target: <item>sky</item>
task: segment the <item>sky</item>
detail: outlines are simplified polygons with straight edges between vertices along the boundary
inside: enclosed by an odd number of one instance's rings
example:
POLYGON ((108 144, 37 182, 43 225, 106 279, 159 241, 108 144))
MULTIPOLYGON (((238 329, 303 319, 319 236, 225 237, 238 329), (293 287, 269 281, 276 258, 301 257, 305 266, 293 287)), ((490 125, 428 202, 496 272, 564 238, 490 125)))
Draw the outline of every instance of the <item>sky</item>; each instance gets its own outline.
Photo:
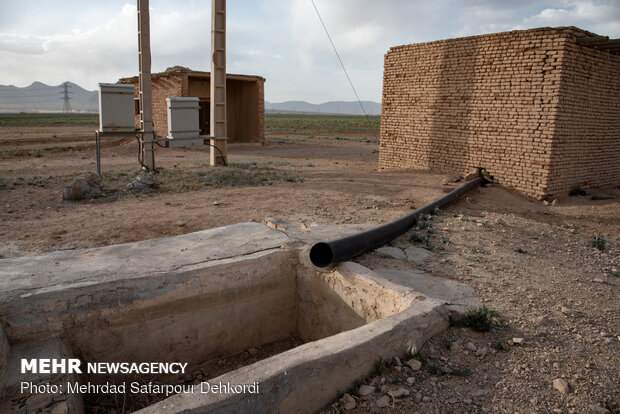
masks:
MULTIPOLYGON (((612 38, 620 38, 620 0, 426 0, 314 0, 360 98, 380 102, 384 55, 392 46, 472 35, 547 26, 575 26, 612 38)), ((137 75, 138 70, 136 2, 119 0, 0 0, 0 84, 24 87, 37 80, 52 86, 69 80, 89 90, 95 90, 99 82, 115 83, 119 78, 137 75)), ((355 97, 310 0, 228 0, 227 5, 227 72, 258 75, 266 78, 265 99, 271 102, 301 100, 316 103, 338 100, 353 101, 355 97)), ((153 74, 178 64, 196 70, 210 71, 210 0, 150 0, 152 67, 153 74)))

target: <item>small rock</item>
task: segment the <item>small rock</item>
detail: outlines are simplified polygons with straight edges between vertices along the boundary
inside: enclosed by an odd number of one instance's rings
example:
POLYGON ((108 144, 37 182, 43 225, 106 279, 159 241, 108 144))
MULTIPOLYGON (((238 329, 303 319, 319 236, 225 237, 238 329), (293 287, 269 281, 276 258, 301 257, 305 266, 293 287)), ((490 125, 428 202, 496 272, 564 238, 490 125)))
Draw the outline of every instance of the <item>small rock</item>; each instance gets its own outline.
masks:
POLYGON ((589 404, 588 406, 591 412, 598 414, 610 414, 611 412, 607 409, 598 405, 594 404, 589 404))
POLYGON ((356 408, 357 404, 355 400, 351 395, 347 394, 346 393, 343 397, 343 408, 347 411, 349 411, 355 408, 356 408))
POLYGON ((554 199, 551 203, 552 206, 556 206, 558 203, 557 199, 554 199))
POLYGON ((407 384, 411 386, 412 385, 415 383, 415 378, 413 377, 408 377, 406 380, 407 384))
POLYGON ((447 402, 450 404, 456 404, 458 401, 459 400, 453 397, 452 397, 450 398, 449 398, 447 402))
POLYGON ((183 221, 177 221, 177 226, 182 227, 184 227, 186 223, 183 221))
POLYGON ((422 261, 431 255, 430 251, 423 248, 410 246, 405 249, 404 252, 408 261, 418 262, 422 261))
POLYGON ((376 249, 376 252, 383 255, 386 255, 399 260, 405 260, 406 256, 404 252, 400 249, 395 247, 385 246, 386 247, 381 247, 376 249))
POLYGON ((258 349, 254 347, 251 347, 247 349, 247 353, 248 352, 250 356, 254 356, 258 353, 258 349))
POLYGON ((408 361, 407 364, 413 371, 418 371, 420 370, 422 366, 422 362, 419 361, 415 359, 412 359, 408 361))
POLYGON ((420 403, 418 402, 422 401, 423 397, 421 393, 419 392, 417 392, 414 397, 414 401, 417 403, 420 403))
POLYGON ((97 174, 93 173, 86 178, 86 180, 87 184, 92 187, 99 187, 99 188, 103 187, 103 178, 97 174))
POLYGON ((476 347, 474 343, 470 341, 468 342, 467 342, 466 346, 468 350, 472 351, 476 351, 477 348, 476 347))
POLYGON ((395 356, 394 359, 394 361, 395 365, 400 366, 402 366, 403 365, 399 357, 395 356))
POLYGON ((263 224, 264 224, 271 228, 278 230, 283 231, 288 229, 288 222, 284 220, 277 218, 270 217, 263 220, 263 224))
POLYGON ((393 398, 399 398, 404 396, 408 396, 410 393, 408 389, 404 388, 398 388, 400 389, 389 391, 387 394, 393 398))
POLYGON ((550 204, 549 201, 545 200, 543 201, 543 205, 548 206, 550 204))
POLYGON ((214 201, 213 205, 216 206, 220 205, 221 204, 217 201, 214 201))
POLYGON ((491 390, 487 389, 478 389, 471 394, 472 397, 485 397, 491 395, 491 390))
POLYGON ((569 386, 566 380, 565 380, 561 378, 556 378, 558 379, 553 380, 553 387, 561 393, 565 395, 569 393, 569 386))
POLYGON ((301 228, 303 230, 307 229, 308 227, 305 223, 301 223, 300 229, 301 228))
POLYGON ((519 345, 523 344, 524 340, 525 339, 520 337, 516 337, 512 339, 513 343, 517 345, 519 345))
POLYGON ((376 387, 363 384, 365 385, 361 385, 358 390, 358 394, 361 396, 364 396, 372 394, 376 391, 376 387))
POLYGON ((384 395, 376 401, 376 404, 377 408, 383 408, 388 406, 390 402, 390 397, 386 395, 384 395))
POLYGON ((152 191, 149 185, 146 184, 137 179, 133 179, 130 183, 127 184, 126 188, 131 191, 135 193, 138 192, 148 192, 152 191))
POLYGON ((75 201, 82 200, 89 198, 90 187, 85 179, 81 178, 73 181, 69 186, 65 188, 62 194, 62 200, 71 200, 75 201))
POLYGON ((156 187, 157 183, 155 179, 152 175, 140 175, 142 176, 138 176, 134 179, 145 185, 149 187, 156 187))
POLYGON ((430 402, 431 400, 431 398, 427 396, 424 396, 422 399, 422 401, 426 402, 430 402))
POLYGON ((539 316, 531 318, 532 323, 539 325, 541 325, 549 323, 551 321, 545 316, 539 316))
POLYGON ((597 283, 604 283, 604 280, 600 278, 595 278, 591 280, 594 282, 597 283))
POLYGON ((575 311, 574 310, 564 306, 561 307, 561 312, 566 315, 571 315, 575 313, 575 311))

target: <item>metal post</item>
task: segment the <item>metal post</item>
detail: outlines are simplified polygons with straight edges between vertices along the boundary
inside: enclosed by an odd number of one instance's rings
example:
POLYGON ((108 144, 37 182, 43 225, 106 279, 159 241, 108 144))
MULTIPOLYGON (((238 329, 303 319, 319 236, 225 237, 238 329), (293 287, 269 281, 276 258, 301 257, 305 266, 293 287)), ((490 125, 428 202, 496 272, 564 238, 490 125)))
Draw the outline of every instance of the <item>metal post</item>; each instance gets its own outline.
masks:
POLYGON ((96 154, 96 165, 97 175, 101 176, 100 159, 100 131, 96 129, 95 134, 96 154))
POLYGON ((227 156, 226 139, 227 135, 226 120, 226 0, 212 0, 211 43, 211 47, 212 57, 211 61, 210 92, 211 101, 210 106, 210 133, 211 137, 210 160, 210 165, 215 165, 221 163, 227 163, 227 156), (213 146, 218 147, 218 151, 213 146))
POLYGON ((151 62, 150 41, 149 0, 137 0, 138 20, 139 63, 139 93, 140 115, 140 128, 142 132, 144 164, 150 171, 154 171, 155 167, 153 142, 154 138, 152 112, 151 62))

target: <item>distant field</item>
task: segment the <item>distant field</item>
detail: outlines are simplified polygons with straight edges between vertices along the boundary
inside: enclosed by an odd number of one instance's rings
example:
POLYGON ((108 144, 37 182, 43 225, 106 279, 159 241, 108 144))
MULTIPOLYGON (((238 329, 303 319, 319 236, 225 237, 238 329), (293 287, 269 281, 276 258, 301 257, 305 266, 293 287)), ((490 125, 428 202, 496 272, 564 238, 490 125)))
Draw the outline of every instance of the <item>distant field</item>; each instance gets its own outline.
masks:
POLYGON ((281 132, 304 133, 311 131, 345 131, 349 130, 360 131, 379 131, 380 123, 380 116, 370 116, 367 118, 363 116, 324 115, 296 114, 265 114, 265 130, 267 133, 272 132, 281 132))
MULTIPOLYGON (((371 133, 379 131, 380 116, 359 116, 307 114, 265 114, 265 132, 270 133, 295 133, 308 134, 320 132, 340 132, 353 131, 371 133)), ((91 114, 75 113, 71 114, 53 113, 17 113, 15 114, 0 114, 0 127, 39 126, 98 126, 98 114, 91 114)))
POLYGON ((18 113, 12 114, 4 113, 0 113, 0 127, 4 127, 11 126, 15 127, 24 126, 94 126, 98 125, 98 114, 90 114, 78 113, 67 114, 59 113, 18 113))

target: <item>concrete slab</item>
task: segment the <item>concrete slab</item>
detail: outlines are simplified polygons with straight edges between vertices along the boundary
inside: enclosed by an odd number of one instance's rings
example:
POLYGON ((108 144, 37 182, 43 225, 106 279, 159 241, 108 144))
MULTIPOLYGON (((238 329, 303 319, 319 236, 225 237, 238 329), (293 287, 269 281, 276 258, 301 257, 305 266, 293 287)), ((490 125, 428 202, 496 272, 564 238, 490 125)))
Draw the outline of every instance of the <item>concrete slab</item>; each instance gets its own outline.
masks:
POLYGON ((408 261, 421 262, 433 254, 428 250, 418 247, 410 246, 406 248, 405 247, 404 252, 408 261))
POLYGON ((183 235, 89 249, 54 252, 37 256, 27 256, 0 260, 0 302, 5 302, 15 297, 74 287, 80 287, 118 280, 124 280, 156 275, 197 265, 201 263, 246 255, 279 247, 290 240, 286 235, 259 223, 240 223, 233 225, 211 229, 183 235))
POLYGON ((469 307, 480 306, 475 289, 469 285, 449 279, 432 276, 420 270, 415 269, 407 270, 395 270, 379 268, 372 270, 383 279, 399 285, 406 285, 415 291, 439 301, 449 306, 450 311, 463 312, 469 307))
POLYGON ((311 223, 307 226, 303 226, 299 223, 278 219, 279 226, 282 228, 287 227, 281 231, 292 239, 302 242, 308 245, 312 245, 318 242, 331 240, 349 236, 376 227, 376 224, 339 224, 311 223))

